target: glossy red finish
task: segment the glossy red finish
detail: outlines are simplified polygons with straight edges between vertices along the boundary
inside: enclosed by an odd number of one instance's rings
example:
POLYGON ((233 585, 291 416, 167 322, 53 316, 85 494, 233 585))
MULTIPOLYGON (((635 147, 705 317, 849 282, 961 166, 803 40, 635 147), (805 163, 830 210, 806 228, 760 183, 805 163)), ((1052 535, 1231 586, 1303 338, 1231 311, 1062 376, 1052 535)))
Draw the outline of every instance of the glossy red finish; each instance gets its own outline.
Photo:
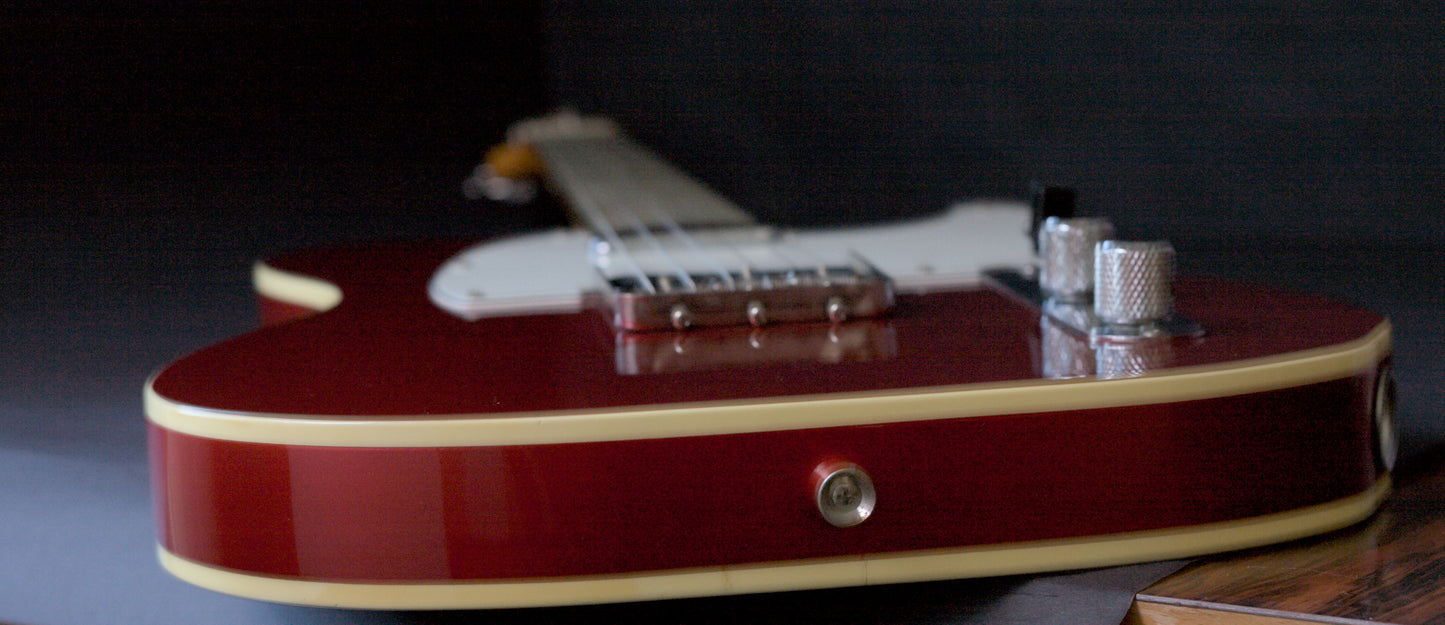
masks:
POLYGON ((318 312, 309 308, 267 297, 259 297, 259 314, 261 325, 266 326, 280 325, 286 322, 309 316, 318 312))
MULTIPOLYGON (((900 297, 889 323, 897 350, 892 358, 831 364, 814 360, 765 363, 744 367, 694 370, 651 375, 630 375, 617 371, 615 333, 599 312, 499 318, 468 323, 431 305, 423 288, 436 266, 460 247, 456 244, 376 244, 314 251, 271 261, 273 267, 334 282, 345 294, 341 304, 325 313, 266 328, 202 350, 168 367, 153 381, 156 392, 179 403, 240 412, 353 415, 466 414, 585 409, 898 389, 1039 378, 1038 312, 988 289, 900 297)), ((1173 344, 1174 363, 1179 366, 1225 363, 1348 342, 1363 336, 1382 321, 1378 315, 1327 300, 1196 278, 1180 280, 1176 288, 1179 309, 1211 330, 1206 340, 1173 344)))
POLYGON ((190 560, 272 575, 354 580, 436 580, 552 577, 733 564, 1061 538, 1190 525, 1278 512, 1358 494, 1377 479, 1365 412, 1371 375, 1243 397, 1128 408, 657 440, 495 447, 398 448, 288 447, 217 441, 151 428, 162 461, 156 473, 170 504, 162 513, 164 546, 190 560), (831 459, 852 462, 866 469, 879 492, 876 512, 861 526, 841 530, 826 523, 813 506, 813 468, 831 459))
MULTIPOLYGON (((1374 368, 1352 378, 1235 397, 1120 408, 652 440, 491 447, 365 448, 268 445, 201 438, 150 426, 161 545, 192 561, 260 574, 350 581, 539 578, 775 561, 1070 537, 1190 525, 1278 512, 1358 494, 1378 479, 1368 419, 1374 368), (813 507, 812 472, 826 461, 854 462, 868 471, 878 491, 877 509, 867 522, 849 530, 829 526, 813 507)), ((431 306, 423 290, 431 273, 459 244, 384 244, 337 248, 276 259, 271 266, 337 283, 346 295, 336 309, 275 324, 184 358, 156 376, 154 391, 177 403, 238 412, 349 415, 361 420, 403 414, 480 414, 636 406, 1038 379, 1039 313, 989 289, 899 297, 885 357, 832 363, 810 359, 638 374, 618 371, 615 335, 596 311, 464 322, 431 306)), ((1222 364, 1357 340, 1383 321, 1372 313, 1312 297, 1272 292, 1204 279, 1185 279, 1177 287, 1178 309, 1211 330, 1206 339, 1173 342, 1174 365, 1222 364)))

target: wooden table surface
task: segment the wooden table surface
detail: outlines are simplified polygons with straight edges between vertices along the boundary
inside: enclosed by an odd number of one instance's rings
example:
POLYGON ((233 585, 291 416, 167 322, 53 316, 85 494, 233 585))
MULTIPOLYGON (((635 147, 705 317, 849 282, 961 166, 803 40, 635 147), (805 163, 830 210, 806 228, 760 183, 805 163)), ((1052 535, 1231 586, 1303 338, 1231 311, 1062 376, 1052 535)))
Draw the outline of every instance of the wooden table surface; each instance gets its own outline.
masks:
POLYGON ((1394 494, 1373 518, 1357 526, 1319 537, 1200 560, 1141 592, 1125 621, 1126 625, 1185 624, 1281 625, 1304 622, 1347 623, 1394 623, 1402 625, 1445 623, 1445 446, 1415 456, 1396 470, 1394 494))

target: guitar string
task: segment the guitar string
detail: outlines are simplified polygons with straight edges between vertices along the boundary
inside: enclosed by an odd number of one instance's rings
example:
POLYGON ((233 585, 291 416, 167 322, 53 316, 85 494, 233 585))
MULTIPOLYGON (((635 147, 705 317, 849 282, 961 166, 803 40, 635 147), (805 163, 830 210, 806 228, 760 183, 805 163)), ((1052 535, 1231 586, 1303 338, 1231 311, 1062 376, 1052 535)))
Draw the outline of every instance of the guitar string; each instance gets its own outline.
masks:
POLYGON ((616 139, 598 147, 590 157, 596 170, 606 170, 606 176, 615 183, 603 187, 609 190, 608 197, 617 198, 624 192, 628 193, 627 197, 607 203, 620 220, 625 222, 633 235, 650 247, 659 259, 688 291, 697 291, 697 285, 691 273, 649 228, 633 207, 642 208, 675 239, 698 255, 722 281, 730 287, 735 286, 730 275, 680 225, 677 220, 658 204, 657 193, 647 194, 637 182, 648 181, 657 184, 671 180, 674 193, 682 193, 681 188, 696 185, 679 174, 668 171, 666 165, 652 162, 641 149, 629 144, 623 139, 616 139), (633 184, 617 184, 616 181, 629 181, 633 184))
MULTIPOLYGON (((700 185, 680 172, 671 172, 665 164, 651 162, 643 150, 618 137, 606 140, 556 140, 548 142, 545 151, 563 188, 570 190, 578 208, 618 255, 646 292, 656 294, 660 289, 608 217, 609 212, 624 223, 628 234, 645 243, 686 289, 696 291, 697 285, 691 274, 653 233, 632 206, 638 206, 684 247, 690 250, 730 289, 736 289, 736 281, 712 253, 704 249, 658 201, 656 195, 639 191, 641 184, 616 184, 619 180, 636 182, 646 180, 655 184, 670 182, 671 193, 686 195, 700 185), (620 198, 618 189, 631 190, 630 198, 620 198)), ((817 261, 815 270, 800 262, 775 241, 768 241, 763 252, 779 261, 780 271, 795 283, 799 275, 813 273, 825 282, 828 278, 827 266, 817 255, 800 246, 791 246, 792 251, 817 261)), ((732 243, 723 242, 743 263, 742 273, 751 282, 756 263, 732 243)), ((764 273, 765 288, 771 280, 764 273)), ((669 204, 679 205, 675 197, 669 204)))
MULTIPOLYGON (((637 205, 650 214, 655 221, 660 223, 672 236, 695 254, 708 268, 711 273, 719 278, 728 289, 736 289, 736 284, 731 273, 716 258, 711 252, 705 250, 692 235, 688 234, 675 217, 661 206, 657 195, 639 195, 642 201, 637 205)), ((670 205, 678 206, 677 194, 687 195, 682 185, 675 185, 667 195, 670 205)), ((685 182, 692 186, 692 181, 684 179, 680 182, 685 182)), ((659 169, 654 165, 650 164, 652 169, 659 169)), ((669 173, 664 170, 658 173, 669 173)))
MULTIPOLYGON (((638 196, 636 185, 622 184, 617 182, 638 178, 627 171, 627 166, 636 160, 636 156, 627 154, 619 138, 604 144, 590 155, 584 154, 584 158, 591 158, 594 171, 602 172, 603 179, 611 179, 613 184, 600 186, 605 196, 613 201, 602 203, 611 207, 613 213, 625 223, 633 236, 647 245, 668 270, 659 274, 672 274, 688 291, 696 291, 696 284, 690 274, 666 248, 631 208, 638 196), (622 196, 630 191, 630 196, 622 196)), ((670 290, 664 282, 664 290, 670 290)))
MULTIPOLYGON (((619 157, 616 162, 628 162, 634 166, 634 179, 648 178, 636 169, 651 169, 655 179, 672 181, 669 205, 678 206, 676 196, 696 192, 702 185, 684 174, 672 170, 666 164, 651 158, 640 148, 620 140, 615 145, 617 151, 627 153, 627 157, 619 157)), ((713 253, 703 250, 701 245, 681 227, 675 218, 658 204, 656 196, 642 196, 644 201, 626 205, 636 205, 644 208, 677 239, 694 251, 729 288, 736 289, 736 283, 730 271, 724 268, 713 253)), ((779 260, 780 271, 789 277, 791 283, 798 274, 816 273, 822 282, 829 280, 825 262, 814 253, 800 246, 791 246, 792 251, 798 255, 810 257, 817 269, 810 270, 774 240, 767 243, 764 253, 779 260)), ((728 248, 743 261, 744 273, 751 275, 754 264, 732 243, 724 241, 722 245, 728 248)), ((631 215, 631 209, 624 209, 631 215)))
POLYGON ((625 272, 631 273, 646 293, 657 294, 657 288, 629 251, 616 230, 606 218, 593 195, 594 190, 582 188, 586 185, 584 179, 576 170, 575 149, 569 149, 569 142, 562 140, 538 141, 538 149, 542 152, 554 178, 562 189, 568 192, 574 206, 618 255, 625 267, 625 272))
MULTIPOLYGON (((633 211, 627 207, 631 202, 619 201, 613 204, 615 211, 620 213, 619 217, 625 222, 633 237, 645 243, 654 253, 660 263, 665 267, 667 271, 658 271, 660 275, 674 275, 687 291, 697 291, 696 284, 691 275, 633 211)), ((672 290, 664 283, 663 290, 667 291, 672 290)), ((608 195, 615 198, 617 195, 608 195)))

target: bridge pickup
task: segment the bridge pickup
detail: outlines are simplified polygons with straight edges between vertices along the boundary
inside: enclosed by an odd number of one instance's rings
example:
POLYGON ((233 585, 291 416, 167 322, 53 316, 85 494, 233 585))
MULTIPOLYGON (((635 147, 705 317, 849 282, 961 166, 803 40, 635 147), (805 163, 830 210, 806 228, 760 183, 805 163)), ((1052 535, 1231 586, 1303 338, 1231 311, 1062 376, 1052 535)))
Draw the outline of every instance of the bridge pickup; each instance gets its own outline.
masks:
POLYGON ((698 327, 735 326, 762 326, 776 323, 835 322, 883 315, 893 307, 893 286, 888 278, 866 267, 826 266, 815 270, 749 271, 720 274, 648 275, 646 281, 633 277, 615 277, 610 279, 614 325, 625 331, 680 330, 698 327))

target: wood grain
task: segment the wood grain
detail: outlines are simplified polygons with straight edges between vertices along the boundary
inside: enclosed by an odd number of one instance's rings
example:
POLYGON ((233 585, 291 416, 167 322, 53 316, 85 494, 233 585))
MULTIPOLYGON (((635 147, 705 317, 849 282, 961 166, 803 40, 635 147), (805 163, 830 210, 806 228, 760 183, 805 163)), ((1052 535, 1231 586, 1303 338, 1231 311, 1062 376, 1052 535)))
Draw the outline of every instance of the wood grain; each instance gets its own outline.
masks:
POLYGON ((1241 610, 1232 610, 1227 606, 1190 606, 1148 602, 1136 602, 1127 614, 1123 625, 1299 625, 1300 619, 1269 615, 1241 610))
POLYGON ((1142 624, 1163 623, 1268 623, 1244 618, 1260 616, 1331 622, 1384 622, 1408 625, 1445 622, 1445 448, 1436 448, 1397 473, 1397 492, 1377 515, 1362 525, 1340 532, 1270 548, 1257 549, 1200 561, 1141 592, 1129 622, 1142 624))

